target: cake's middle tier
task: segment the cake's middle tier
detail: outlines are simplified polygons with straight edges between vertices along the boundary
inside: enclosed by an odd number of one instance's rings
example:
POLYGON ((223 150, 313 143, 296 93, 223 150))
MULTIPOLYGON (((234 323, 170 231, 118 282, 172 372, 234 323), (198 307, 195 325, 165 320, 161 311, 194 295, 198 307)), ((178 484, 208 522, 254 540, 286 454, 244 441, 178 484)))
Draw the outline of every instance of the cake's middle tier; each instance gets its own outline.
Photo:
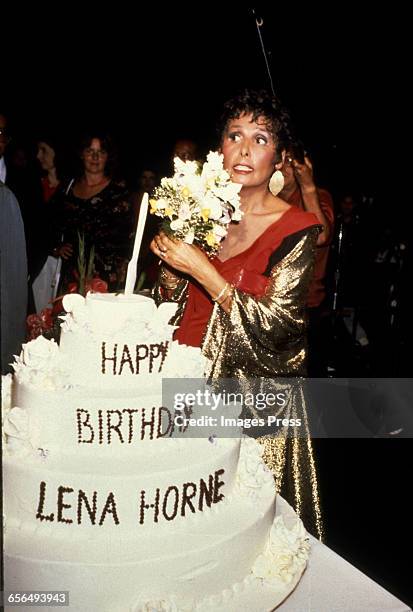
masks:
MULTIPOLYGON (((213 440, 224 432, 225 436, 240 437, 238 426, 230 427, 231 417, 238 416, 237 409, 233 412, 226 405, 219 405, 214 411, 196 407, 182 409, 171 401, 171 405, 162 406, 161 378, 157 377, 153 380, 159 392, 111 392, 74 387, 62 387, 50 390, 41 389, 28 382, 16 382, 12 394, 12 406, 5 416, 5 433, 10 451, 14 445, 36 451, 53 459, 57 457, 80 457, 86 462, 91 458, 102 463, 103 469, 110 473, 113 461, 128 463, 138 456, 157 457, 169 451, 171 447, 162 443, 167 439, 208 439, 213 440), (221 427, 224 418, 228 426, 221 427)), ((143 389, 145 379, 141 377, 143 389)))

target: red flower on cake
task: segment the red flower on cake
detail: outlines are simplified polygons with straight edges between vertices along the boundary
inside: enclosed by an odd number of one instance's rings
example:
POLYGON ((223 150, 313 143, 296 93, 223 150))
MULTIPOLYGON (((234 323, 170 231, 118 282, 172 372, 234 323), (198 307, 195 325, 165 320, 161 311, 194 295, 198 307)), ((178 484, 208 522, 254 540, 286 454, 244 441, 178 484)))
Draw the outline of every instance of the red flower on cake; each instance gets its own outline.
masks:
POLYGON ((33 314, 29 315, 26 319, 26 324, 28 340, 34 340, 45 331, 51 329, 53 326, 53 313, 52 308, 47 308, 42 310, 39 314, 33 314))
POLYGON ((102 293, 107 293, 108 291, 108 286, 106 282, 98 277, 96 277, 90 280, 87 280, 85 284, 86 292, 87 293, 88 291, 102 293))

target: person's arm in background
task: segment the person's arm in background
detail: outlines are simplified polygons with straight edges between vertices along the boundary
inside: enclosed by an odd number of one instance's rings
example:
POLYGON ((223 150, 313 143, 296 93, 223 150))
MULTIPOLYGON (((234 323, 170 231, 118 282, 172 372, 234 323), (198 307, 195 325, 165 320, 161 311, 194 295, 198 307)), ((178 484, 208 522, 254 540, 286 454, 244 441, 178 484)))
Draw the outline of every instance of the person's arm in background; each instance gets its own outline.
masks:
POLYGON ((304 209, 315 214, 323 228, 318 238, 317 246, 326 245, 331 241, 334 217, 333 204, 330 194, 325 190, 318 190, 314 182, 313 173, 313 168, 309 158, 305 155, 303 164, 299 163, 295 158, 292 162, 295 176, 301 192, 304 209))

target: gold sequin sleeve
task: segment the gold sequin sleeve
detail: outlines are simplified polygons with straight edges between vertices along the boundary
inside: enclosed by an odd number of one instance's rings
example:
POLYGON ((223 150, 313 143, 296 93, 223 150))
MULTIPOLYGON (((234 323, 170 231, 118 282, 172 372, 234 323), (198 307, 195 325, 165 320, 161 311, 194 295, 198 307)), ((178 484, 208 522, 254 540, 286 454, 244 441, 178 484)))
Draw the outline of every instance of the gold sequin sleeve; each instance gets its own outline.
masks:
POLYGON ((212 362, 212 370, 208 374, 214 378, 243 375, 269 377, 299 375, 304 373, 305 347, 304 337, 305 329, 305 304, 309 285, 312 275, 316 245, 319 230, 317 226, 308 229, 293 248, 273 267, 265 294, 259 299, 238 289, 234 291, 230 313, 226 312, 216 304, 203 341, 203 352, 212 362))
MULTIPOLYGON (((315 226, 309 229, 286 255, 271 269, 270 278, 265 294, 261 298, 256 298, 236 288, 229 314, 216 305, 204 338, 203 351, 210 361, 209 378, 214 380, 235 379, 241 383, 244 393, 261 381, 267 392, 286 391, 288 400, 276 416, 282 419, 300 419, 303 426, 299 433, 293 428, 286 427, 276 433, 258 438, 264 448, 264 459, 274 474, 276 489, 294 508, 310 532, 321 539, 323 531, 317 476, 312 446, 308 426, 305 399, 299 377, 305 373, 305 304, 312 273, 319 228, 315 226), (290 378, 290 382, 280 381, 282 377, 290 378)), ((256 410, 243 407, 242 417, 265 417, 274 413, 274 408, 267 408, 258 414, 256 410)))

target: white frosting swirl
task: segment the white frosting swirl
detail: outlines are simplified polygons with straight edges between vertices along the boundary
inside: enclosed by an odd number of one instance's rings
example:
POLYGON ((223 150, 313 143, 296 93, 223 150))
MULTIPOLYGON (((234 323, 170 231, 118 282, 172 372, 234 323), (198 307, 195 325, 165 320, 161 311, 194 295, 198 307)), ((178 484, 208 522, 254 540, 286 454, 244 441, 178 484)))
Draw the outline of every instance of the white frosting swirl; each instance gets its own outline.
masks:
POLYGON ((162 370, 163 377, 178 378, 202 378, 206 369, 207 360, 202 354, 200 348, 180 344, 174 340, 170 345, 165 363, 162 370))
POLYGON ((259 555, 254 564, 252 570, 254 576, 272 584, 276 586, 278 582, 280 586, 285 585, 293 580, 297 573, 302 572, 308 559, 310 547, 308 537, 301 520, 297 519, 294 525, 291 529, 287 528, 282 517, 278 516, 274 521, 266 548, 263 553, 259 555))
POLYGON ((141 598, 131 609, 131 612, 194 612, 196 608, 192 602, 180 603, 179 606, 174 597, 167 599, 156 599, 143 601, 141 598))
POLYGON ((16 406, 8 410, 3 419, 3 433, 5 442, 5 446, 7 453, 13 455, 20 454, 24 454, 32 450, 32 447, 30 441, 30 426, 28 412, 24 409, 16 406))
POLYGON ((61 367, 61 360, 58 346, 54 340, 47 340, 43 336, 39 336, 34 340, 22 345, 22 350, 19 357, 17 357, 13 365, 18 383, 24 383, 47 390, 53 390, 59 387, 63 384, 64 374, 61 367))
POLYGON ((1 384, 1 406, 3 414, 10 410, 11 404, 11 400, 12 384, 13 378, 11 373, 6 375, 2 375, 1 384))
POLYGON ((257 443, 253 438, 245 437, 242 442, 240 456, 239 465, 236 484, 239 494, 244 497, 248 497, 253 499, 257 499, 261 496, 266 494, 265 485, 269 483, 272 479, 270 471, 264 463, 262 459, 262 446, 257 443))

